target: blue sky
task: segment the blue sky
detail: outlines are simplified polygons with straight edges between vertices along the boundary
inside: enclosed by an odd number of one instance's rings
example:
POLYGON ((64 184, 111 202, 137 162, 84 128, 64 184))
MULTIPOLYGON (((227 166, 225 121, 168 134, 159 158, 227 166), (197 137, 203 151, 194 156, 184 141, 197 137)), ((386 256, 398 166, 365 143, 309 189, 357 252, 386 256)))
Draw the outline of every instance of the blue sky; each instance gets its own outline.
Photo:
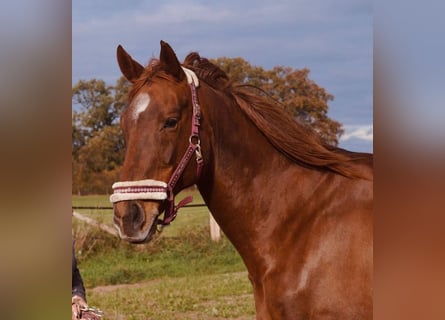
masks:
POLYGON ((169 42, 181 61, 190 51, 198 51, 201 55, 210 58, 225 57, 242 57, 251 63, 268 69, 278 65, 289 66, 297 69, 305 67, 310 68, 310 78, 334 95, 335 99, 329 105, 329 116, 343 124, 346 132, 339 146, 352 150, 372 152, 373 121, 372 96, 373 26, 372 2, 368 0, 270 0, 220 1, 188 0, 156 1, 138 0, 131 1, 103 0, 92 1, 77 0, 72 3, 72 80, 74 85, 79 79, 99 78, 113 84, 120 75, 115 56, 117 44, 121 44, 135 59, 144 64, 152 57, 157 57, 159 53, 159 43, 161 39, 169 42))

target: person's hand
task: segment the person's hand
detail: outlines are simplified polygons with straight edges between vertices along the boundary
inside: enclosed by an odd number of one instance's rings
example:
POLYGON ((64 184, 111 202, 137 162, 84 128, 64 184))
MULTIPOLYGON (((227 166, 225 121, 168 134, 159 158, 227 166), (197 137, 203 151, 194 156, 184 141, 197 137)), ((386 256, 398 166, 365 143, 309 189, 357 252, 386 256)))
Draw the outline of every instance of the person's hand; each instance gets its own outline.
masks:
POLYGON ((80 319, 81 312, 80 308, 84 309, 89 307, 88 306, 86 302, 81 296, 75 295, 72 298, 72 320, 75 320, 80 319))

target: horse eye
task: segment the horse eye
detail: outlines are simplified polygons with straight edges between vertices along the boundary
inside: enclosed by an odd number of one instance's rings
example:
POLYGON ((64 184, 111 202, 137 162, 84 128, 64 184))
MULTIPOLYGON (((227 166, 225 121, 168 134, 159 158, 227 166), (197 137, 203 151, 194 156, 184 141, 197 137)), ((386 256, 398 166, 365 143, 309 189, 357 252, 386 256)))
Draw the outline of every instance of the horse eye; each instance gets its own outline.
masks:
POLYGON ((173 128, 177 126, 178 120, 175 118, 168 118, 165 122, 163 127, 166 128, 173 128))

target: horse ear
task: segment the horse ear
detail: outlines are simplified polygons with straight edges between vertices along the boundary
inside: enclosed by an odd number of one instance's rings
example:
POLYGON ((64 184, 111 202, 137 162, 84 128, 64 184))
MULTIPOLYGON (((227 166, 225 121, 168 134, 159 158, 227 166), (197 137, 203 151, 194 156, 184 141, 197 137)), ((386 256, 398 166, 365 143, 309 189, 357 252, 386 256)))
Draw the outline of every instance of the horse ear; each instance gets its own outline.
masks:
POLYGON ((132 83, 134 83, 140 76, 144 70, 144 67, 134 60, 132 58, 123 48, 120 44, 117 48, 117 58, 119 66, 120 69, 125 78, 132 83))
POLYGON ((161 40, 160 62, 161 62, 168 73, 172 75, 179 81, 183 80, 184 76, 185 76, 184 72, 181 67, 181 65, 177 58, 175 53, 169 44, 161 40))

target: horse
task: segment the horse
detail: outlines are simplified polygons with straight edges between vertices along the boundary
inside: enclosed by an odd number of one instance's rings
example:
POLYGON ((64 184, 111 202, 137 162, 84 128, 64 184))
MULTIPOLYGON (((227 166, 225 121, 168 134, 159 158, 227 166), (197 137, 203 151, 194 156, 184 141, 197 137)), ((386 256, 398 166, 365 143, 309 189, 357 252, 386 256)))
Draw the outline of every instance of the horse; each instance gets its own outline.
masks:
POLYGON ((151 240, 159 224, 168 225, 176 216, 178 209, 191 199, 185 199, 175 205, 175 195, 185 188, 196 185, 211 213, 242 258, 252 285, 257 319, 372 319, 373 236, 373 154, 348 151, 328 144, 311 128, 298 122, 279 105, 258 92, 232 82, 224 71, 196 52, 189 53, 181 65, 174 51, 168 43, 162 41, 159 59, 152 58, 146 66, 142 66, 129 55, 120 44, 117 48, 117 59, 122 74, 131 84, 127 108, 121 113, 120 123, 126 144, 125 156, 119 182, 113 183, 113 192, 110 198, 114 212, 113 220, 121 238, 132 243, 143 243, 151 240))

